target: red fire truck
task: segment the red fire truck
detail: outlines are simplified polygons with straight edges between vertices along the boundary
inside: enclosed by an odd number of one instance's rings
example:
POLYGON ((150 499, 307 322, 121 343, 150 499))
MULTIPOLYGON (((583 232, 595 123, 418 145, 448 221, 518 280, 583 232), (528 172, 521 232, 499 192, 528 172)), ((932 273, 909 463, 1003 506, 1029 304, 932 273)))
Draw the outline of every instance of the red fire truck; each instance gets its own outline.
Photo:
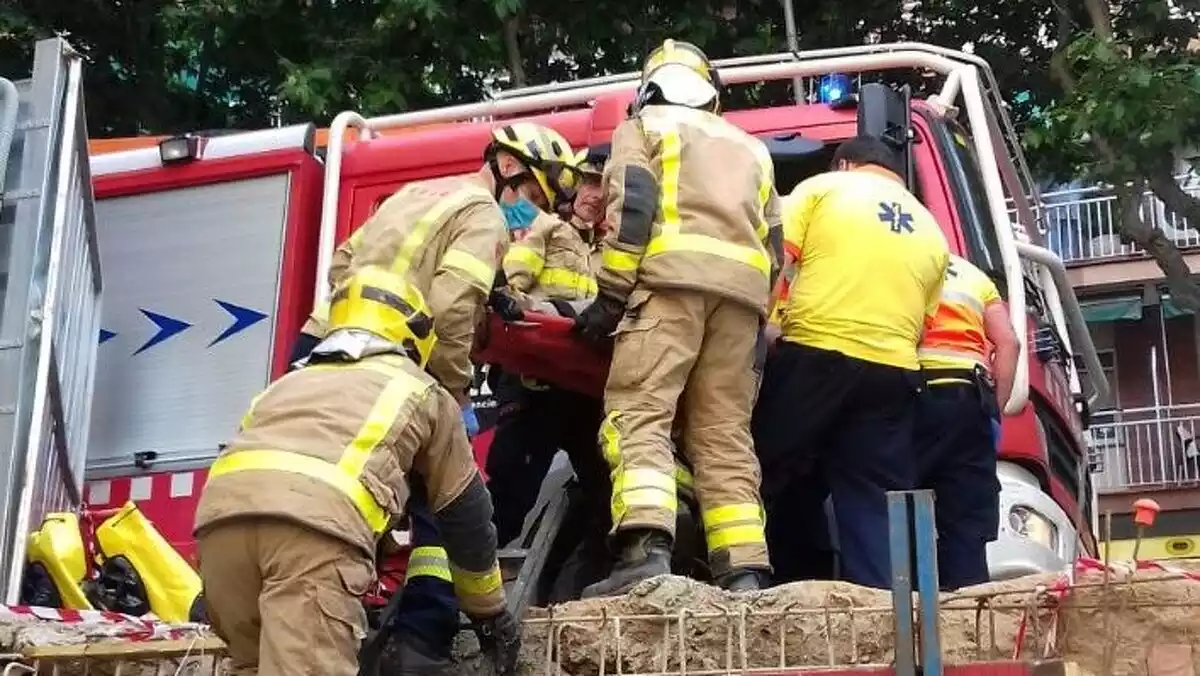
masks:
MULTIPOLYGON (((314 302, 328 294, 325 282, 332 252, 389 195, 408 182, 476 171, 491 128, 505 120, 532 119, 557 129, 574 145, 602 153, 631 100, 638 76, 628 74, 503 92, 486 102, 368 119, 349 111, 334 118, 323 157, 318 154, 312 124, 233 134, 199 134, 167 139, 154 146, 91 156, 103 301, 83 500, 96 509, 134 501, 182 554, 192 557, 192 517, 207 468, 255 393, 284 371, 293 340, 314 302), (383 133, 433 124, 401 134, 383 133)), ((726 85, 817 79, 831 73, 850 73, 864 81, 890 72, 939 77, 940 89, 923 100, 883 94, 818 102, 798 94, 795 104, 728 112, 728 119, 766 142, 775 160, 779 192, 826 168, 834 148, 862 128, 899 138, 910 154, 914 189, 940 221, 952 250, 994 275, 1010 307, 1021 346, 1019 372, 1006 412, 1001 449, 1001 534, 988 551, 994 578, 1060 569, 1083 551, 1094 551, 1094 508, 1082 433, 1089 403, 1082 395, 1075 362, 1081 359, 1097 394, 1108 388, 1060 259, 1042 246, 1036 218, 1037 195, 989 66, 975 56, 921 44, 895 44, 729 59, 717 63, 726 85)), ((476 358, 585 391, 599 393, 607 366, 603 356, 570 338, 564 320, 533 315, 517 326, 491 319, 476 358)), ((568 504, 569 467, 552 470, 517 550, 540 571, 568 504)), ((528 601, 539 602, 538 585, 523 584, 528 601)), ((477 454, 486 453, 487 434, 477 440, 477 454)), ((488 392, 474 392, 486 413, 488 392)))

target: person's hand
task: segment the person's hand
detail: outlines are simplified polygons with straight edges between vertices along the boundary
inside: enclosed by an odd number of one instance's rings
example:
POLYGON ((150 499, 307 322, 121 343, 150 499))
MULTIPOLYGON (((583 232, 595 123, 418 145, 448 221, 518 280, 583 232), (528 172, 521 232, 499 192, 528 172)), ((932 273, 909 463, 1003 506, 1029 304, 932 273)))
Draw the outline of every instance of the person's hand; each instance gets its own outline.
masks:
POLYGON ((516 667, 519 655, 521 642, 519 624, 506 609, 493 617, 473 621, 473 629, 477 636, 482 653, 493 663, 497 674, 501 676, 508 676, 516 673, 516 667))
POLYGON ((504 288, 494 288, 489 295, 488 306, 500 316, 503 320, 513 322, 522 320, 524 317, 524 312, 518 301, 504 288))
POLYGON ((769 354, 773 353, 782 333, 779 326, 772 324, 768 324, 763 329, 765 341, 767 346, 767 353, 769 354))
POLYGON ((576 319, 574 330, 584 338, 590 341, 598 343, 606 340, 616 328, 625 310, 625 305, 623 301, 601 293, 576 319))
POLYGON ((472 439, 479 434, 480 428, 472 401, 468 401, 462 405, 462 419, 469 439, 472 439))

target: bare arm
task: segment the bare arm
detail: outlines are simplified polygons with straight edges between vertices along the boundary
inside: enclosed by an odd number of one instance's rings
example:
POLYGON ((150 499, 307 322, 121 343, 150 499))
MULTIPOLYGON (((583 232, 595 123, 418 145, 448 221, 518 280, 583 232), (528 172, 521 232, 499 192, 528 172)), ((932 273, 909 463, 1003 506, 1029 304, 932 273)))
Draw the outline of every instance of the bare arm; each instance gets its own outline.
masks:
POLYGON ((985 308, 984 317, 984 326, 987 339, 994 346, 992 369, 993 376, 996 382, 998 404, 1002 411, 1012 391, 1019 351, 1019 344, 1015 333, 1012 328, 1008 309, 1003 302, 996 301, 988 304, 985 308))

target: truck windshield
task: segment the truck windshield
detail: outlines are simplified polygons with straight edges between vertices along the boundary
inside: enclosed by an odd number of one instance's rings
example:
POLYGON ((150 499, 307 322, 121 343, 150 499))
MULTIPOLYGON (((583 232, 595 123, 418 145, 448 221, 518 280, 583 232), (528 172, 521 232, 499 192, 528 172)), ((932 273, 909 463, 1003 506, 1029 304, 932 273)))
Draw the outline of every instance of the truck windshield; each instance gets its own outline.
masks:
POLYGON ((1000 249, 979 170, 979 165, 964 129, 955 122, 940 118, 929 121, 939 153, 944 159, 945 167, 951 183, 951 190, 962 228, 967 257, 977 266, 991 275, 1003 290, 1004 273, 1000 249))

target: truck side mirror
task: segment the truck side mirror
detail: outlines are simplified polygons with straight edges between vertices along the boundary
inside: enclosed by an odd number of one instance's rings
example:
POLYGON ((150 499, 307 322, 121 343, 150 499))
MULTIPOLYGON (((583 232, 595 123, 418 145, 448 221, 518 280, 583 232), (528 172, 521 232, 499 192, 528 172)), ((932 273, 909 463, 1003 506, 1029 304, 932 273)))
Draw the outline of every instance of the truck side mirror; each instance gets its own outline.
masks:
POLYGON ((886 85, 878 83, 869 83, 861 86, 858 94, 857 133, 862 136, 868 136, 881 140, 893 149, 900 164, 905 168, 904 177, 906 184, 910 191, 915 190, 915 179, 911 146, 911 110, 910 106, 911 90, 907 85, 898 91, 886 85))

